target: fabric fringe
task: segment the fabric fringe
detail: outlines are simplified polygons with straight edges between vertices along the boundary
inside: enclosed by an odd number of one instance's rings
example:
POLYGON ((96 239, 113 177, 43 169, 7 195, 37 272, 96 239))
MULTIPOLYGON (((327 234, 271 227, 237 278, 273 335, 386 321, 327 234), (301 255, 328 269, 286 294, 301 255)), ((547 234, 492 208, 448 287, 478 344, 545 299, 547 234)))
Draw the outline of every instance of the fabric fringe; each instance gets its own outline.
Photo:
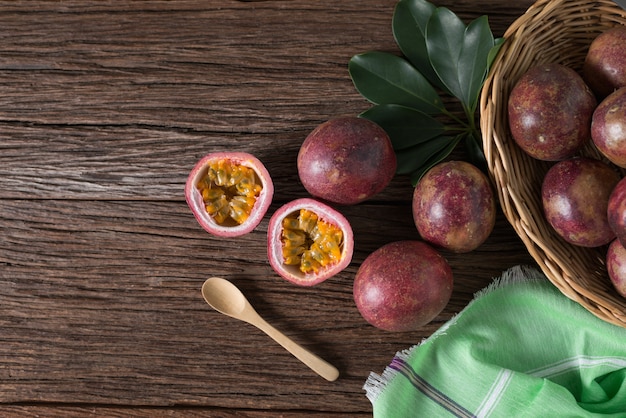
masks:
MULTIPOLYGON (((541 281, 546 279, 542 272, 535 268, 527 266, 519 265, 506 270, 500 277, 494 278, 492 282, 485 288, 475 293, 473 298, 468 305, 485 295, 497 289, 511 284, 530 281, 541 281)), ((398 372, 387 366, 381 374, 371 372, 363 387, 369 400, 373 405, 389 382, 395 378, 398 372)), ((432 335, 421 342, 407 349, 397 352, 395 357, 407 361, 413 351, 423 344, 436 338, 441 335, 445 334, 446 330, 456 322, 457 314, 456 314, 432 335)))
POLYGON ((394 370, 388 367, 386 367, 381 376, 377 373, 371 372, 365 383, 363 387, 366 393, 366 396, 373 405, 381 394, 389 382, 397 375, 397 371, 394 370))
POLYGON ((547 279, 544 274, 536 268, 522 265, 518 265, 507 270, 499 277, 494 279, 488 286, 474 294, 474 300, 475 300, 495 290, 510 284, 533 281, 542 281, 547 279))

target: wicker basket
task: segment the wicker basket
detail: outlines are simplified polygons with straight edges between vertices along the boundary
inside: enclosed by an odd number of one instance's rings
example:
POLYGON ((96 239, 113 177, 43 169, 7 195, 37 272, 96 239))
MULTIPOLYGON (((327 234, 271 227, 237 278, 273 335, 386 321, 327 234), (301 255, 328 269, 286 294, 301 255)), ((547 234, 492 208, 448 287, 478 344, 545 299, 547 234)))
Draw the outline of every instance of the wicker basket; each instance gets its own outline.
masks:
MULTIPOLYGON (((552 164, 533 159, 518 148, 510 135, 507 118, 507 103, 509 94, 517 80, 534 64, 549 62, 559 62, 580 71, 589 45, 600 32, 617 25, 626 25, 626 12, 610 0, 585 1, 581 0, 539 0, 511 25, 504 36, 506 40, 493 65, 491 73, 483 89, 480 103, 483 144, 489 170, 495 185, 503 212, 535 260, 552 283, 564 294, 607 322, 626 327, 626 299, 617 294, 609 280, 605 265, 606 247, 593 249, 574 246, 562 240, 545 220, 541 200, 541 185, 543 177, 552 164)), ((585 155, 602 158, 591 144, 581 152, 585 155)))

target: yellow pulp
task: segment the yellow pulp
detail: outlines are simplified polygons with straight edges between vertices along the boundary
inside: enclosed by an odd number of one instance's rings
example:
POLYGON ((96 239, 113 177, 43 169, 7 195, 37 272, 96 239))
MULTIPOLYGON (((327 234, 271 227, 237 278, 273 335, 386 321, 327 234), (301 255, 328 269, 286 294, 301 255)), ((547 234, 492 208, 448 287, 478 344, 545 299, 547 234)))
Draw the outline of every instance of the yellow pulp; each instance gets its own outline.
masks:
POLYGON ((322 268, 340 261, 343 239, 343 233, 338 227, 318 218, 315 213, 306 209, 302 209, 291 216, 285 217, 282 222, 283 229, 282 234, 284 264, 298 266, 303 273, 317 273, 322 268))
POLYGON ((262 185, 258 181, 254 170, 246 166, 235 164, 227 160, 209 161, 206 175, 196 185, 202 195, 207 213, 219 224, 232 223, 241 224, 247 220, 262 189, 262 185))

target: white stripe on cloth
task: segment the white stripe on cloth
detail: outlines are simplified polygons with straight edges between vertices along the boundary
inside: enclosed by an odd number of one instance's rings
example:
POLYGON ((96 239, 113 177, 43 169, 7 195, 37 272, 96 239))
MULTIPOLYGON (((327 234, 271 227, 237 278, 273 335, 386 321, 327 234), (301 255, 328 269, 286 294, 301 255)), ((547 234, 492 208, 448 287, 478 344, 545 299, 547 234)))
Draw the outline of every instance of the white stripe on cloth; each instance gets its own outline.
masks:
POLYGON ((486 396, 477 410, 475 414, 477 418, 484 418, 489 416, 500 400, 512 378, 513 372, 507 369, 502 369, 499 373, 486 396))
POLYGON ((622 357, 592 356, 579 355, 574 357, 569 358, 528 371, 526 373, 533 376, 544 378, 554 377, 566 373, 570 371, 601 366, 605 366, 610 369, 614 370, 621 369, 626 367, 626 358, 622 357))

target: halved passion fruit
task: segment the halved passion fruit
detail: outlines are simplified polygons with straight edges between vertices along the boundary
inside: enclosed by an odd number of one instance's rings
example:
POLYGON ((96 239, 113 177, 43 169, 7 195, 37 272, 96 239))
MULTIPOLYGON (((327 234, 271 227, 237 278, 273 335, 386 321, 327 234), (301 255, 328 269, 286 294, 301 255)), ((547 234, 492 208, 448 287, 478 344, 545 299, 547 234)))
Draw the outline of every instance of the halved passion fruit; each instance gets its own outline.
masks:
POLYGON ((220 152, 206 155, 195 166, 190 173, 186 182, 185 191, 186 200, 195 217, 199 223, 207 232, 220 237, 233 237, 242 235, 251 231, 260 223, 271 203, 274 189, 269 173, 265 167, 257 158, 250 154, 241 152, 220 152))
POLYGON ((354 242, 352 229, 348 221, 341 213, 327 205, 311 198, 301 198, 286 204, 277 210, 270 219, 268 233, 268 256, 271 265, 277 273, 290 282, 303 286, 313 286, 331 277, 346 268, 351 262, 354 242))

